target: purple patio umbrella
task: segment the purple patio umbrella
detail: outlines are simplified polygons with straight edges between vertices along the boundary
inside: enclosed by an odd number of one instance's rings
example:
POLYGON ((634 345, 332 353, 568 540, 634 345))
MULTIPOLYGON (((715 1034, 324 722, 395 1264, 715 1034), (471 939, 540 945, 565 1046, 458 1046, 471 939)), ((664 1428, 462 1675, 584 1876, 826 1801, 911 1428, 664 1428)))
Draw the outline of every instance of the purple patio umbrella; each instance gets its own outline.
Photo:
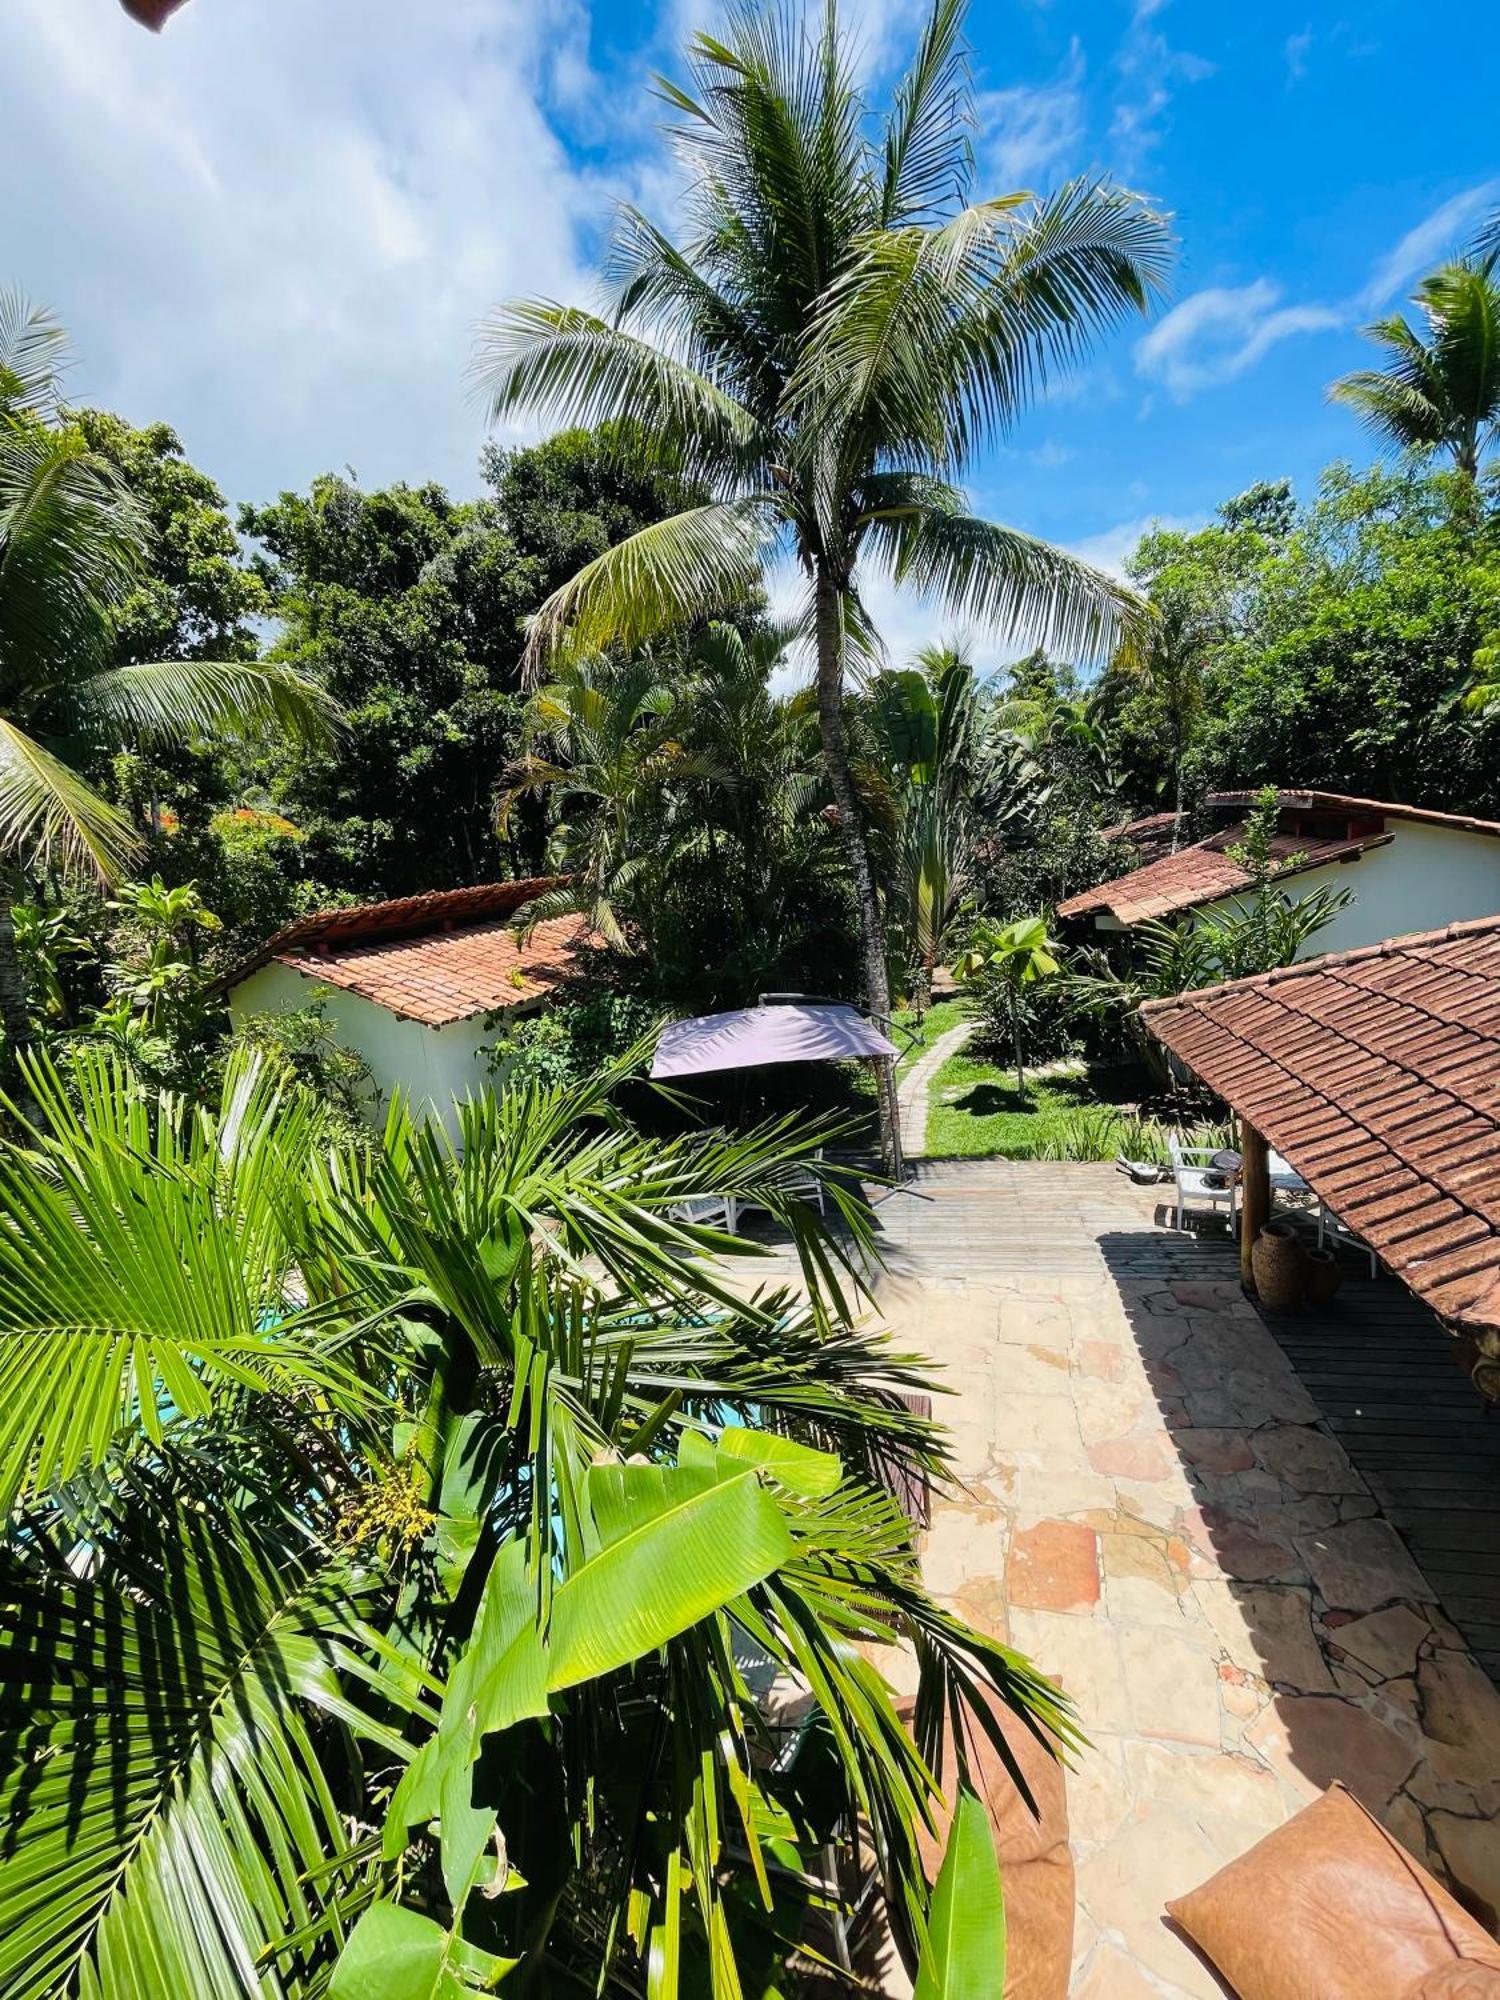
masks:
POLYGON ((780 1063, 896 1056, 899 1051, 890 1039, 851 1007, 842 1005, 776 1004, 689 1018, 668 1025, 661 1033, 651 1071, 653 1078, 667 1078, 780 1063))

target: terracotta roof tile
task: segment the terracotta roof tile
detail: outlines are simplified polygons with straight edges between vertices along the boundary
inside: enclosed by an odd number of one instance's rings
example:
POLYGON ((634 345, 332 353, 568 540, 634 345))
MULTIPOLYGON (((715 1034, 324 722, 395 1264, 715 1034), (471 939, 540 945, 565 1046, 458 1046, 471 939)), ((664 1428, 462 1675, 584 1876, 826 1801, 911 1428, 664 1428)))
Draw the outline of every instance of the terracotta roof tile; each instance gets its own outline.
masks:
MULTIPOLYGON (((1107 912, 1127 926, 1201 905, 1247 887, 1251 878, 1223 852, 1244 837, 1246 814, 1258 795, 1247 790, 1209 793, 1203 809, 1219 822, 1218 831, 1170 852, 1178 816, 1165 812, 1106 829, 1105 839, 1136 846, 1146 861, 1132 872, 1074 895, 1057 906, 1062 918, 1107 912)), ((1309 867, 1350 859, 1391 838, 1385 823, 1395 820, 1435 825, 1500 838, 1500 822, 1326 791, 1279 789, 1278 805, 1283 814, 1344 818, 1348 832, 1325 838, 1294 831, 1277 832, 1272 851, 1282 858, 1305 853, 1309 867)))
POLYGON ((298 920, 273 936, 221 983, 226 991, 272 960, 320 982, 361 994, 401 1017, 437 1027, 495 1010, 528 1004, 545 996, 578 970, 579 953, 593 937, 586 919, 575 914, 548 919, 523 932, 508 921, 543 894, 564 886, 564 878, 537 878, 447 891, 320 913, 298 920))
POLYGON ((1142 1015, 1152 1032, 1249 1120, 1407 1283, 1446 1318, 1470 1327, 1500 1328, 1500 920, 1498 915, 1147 1004, 1142 1015))
POLYGON ((501 921, 365 944, 355 942, 329 953, 294 949, 275 953, 275 960, 317 981, 358 993, 401 1017, 437 1027, 487 1012, 523 1005, 545 997, 578 971, 578 953, 592 935, 586 917, 570 914, 542 921, 528 934, 501 921))
MULTIPOLYGON (((1246 827, 1241 823, 1150 862, 1132 872, 1071 897, 1058 905, 1058 916, 1065 917, 1107 912, 1127 926, 1152 918, 1168 916, 1249 888, 1254 878, 1224 850, 1242 840, 1246 827)), ((1271 839, 1271 855, 1282 862, 1301 856, 1297 870, 1282 869, 1283 875, 1354 857, 1390 839, 1386 833, 1321 840, 1279 833, 1271 839)))

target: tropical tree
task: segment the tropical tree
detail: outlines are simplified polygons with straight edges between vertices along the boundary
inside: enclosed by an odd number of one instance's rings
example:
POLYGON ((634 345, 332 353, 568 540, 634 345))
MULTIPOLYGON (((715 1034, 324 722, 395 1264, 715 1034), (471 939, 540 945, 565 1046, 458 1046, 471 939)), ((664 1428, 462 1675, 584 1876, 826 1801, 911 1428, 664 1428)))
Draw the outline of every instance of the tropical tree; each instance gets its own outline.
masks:
POLYGON ((967 899, 973 876, 975 798, 984 740, 984 711, 972 664, 959 648, 932 645, 918 653, 913 669, 878 675, 869 687, 868 704, 871 732, 892 787, 896 831, 888 903, 901 956, 901 970, 919 1017, 930 1004, 933 975, 967 899))
MULTIPOLYGON (((622 420, 633 451, 681 470, 711 497, 628 538, 585 567, 544 605, 530 632, 536 668, 565 641, 583 650, 645 641, 662 628, 742 601, 776 549, 790 552, 806 585, 802 622, 814 650, 821 743, 859 911, 865 1005, 879 1017, 890 1012, 884 932, 846 734, 845 665, 877 648, 860 585, 872 567, 933 596, 951 615, 1043 639, 1067 652, 1107 651, 1133 611, 1130 592, 1062 551, 972 515, 956 482, 984 442, 1007 429, 1052 368, 1075 361, 1098 330, 1147 305, 1167 269, 1167 225, 1139 197, 1104 183, 1073 181, 1055 195, 971 199, 973 100, 962 33, 964 0, 937 0, 877 137, 858 81, 856 52, 830 3, 814 31, 793 6, 733 13, 724 39, 701 33, 690 46, 688 87, 664 84, 685 166, 687 233, 676 242, 633 207, 620 211, 604 312, 534 300, 502 308, 484 334, 475 366, 496 419, 525 411, 575 421, 622 420)), ((880 1065, 882 1124, 890 1154, 896 1116, 893 1073, 880 1065)))
POLYGON ((307 740, 327 737, 333 711, 317 687, 283 667, 240 661, 179 660, 110 665, 114 615, 125 605, 142 571, 147 525, 113 464, 94 451, 57 402, 65 340, 58 322, 8 292, 0 296, 0 866, 7 878, 0 902, 0 1009, 10 1058, 27 1043, 29 1023, 9 911, 24 873, 51 867, 113 880, 140 845, 134 826, 80 771, 75 760, 109 745, 156 743, 273 729, 307 740))
POLYGON ((954 963, 955 976, 969 984, 988 978, 999 982, 1010 1023, 1018 1092, 1025 1095, 1025 1051, 1023 1011, 1028 990, 1058 975, 1062 969, 1059 945, 1049 935, 1045 916, 1030 916, 1002 925, 979 925, 968 947, 954 963))
POLYGON ((651 885, 672 859, 673 779, 685 774, 688 762, 676 727, 680 694, 649 650, 622 666, 606 657, 560 662, 557 678, 532 696, 525 717, 522 754, 506 778, 498 816, 503 833, 518 800, 539 793, 549 794, 555 816, 548 861, 568 882, 533 900, 523 915, 529 924, 572 909, 586 913, 594 930, 618 952, 634 949, 631 917, 649 898, 651 885))
MULTIPOLYGON (((890 1475, 942 1475, 942 1437, 900 1399, 921 1381, 912 1359, 850 1320, 836 1241, 790 1189, 816 1173, 858 1247, 871 1241, 863 1200, 814 1154, 827 1132, 786 1121, 741 1137, 647 1141, 621 1119, 610 1096, 627 1063, 580 1089, 489 1094, 463 1107, 459 1142, 395 1109, 381 1139, 332 1145, 323 1108, 279 1071, 238 1057, 213 1110, 147 1098, 128 1069, 98 1048, 26 1063, 39 1111, 22 1144, 0 1144, 0 1491, 5 1619, 0 1635, 0 1988, 18 2000, 160 2000, 356 2000, 472 1992, 739 1993, 818 1939, 809 1886, 832 1827, 857 1824, 907 1950, 941 1967, 963 1927, 952 1884, 930 1905, 916 1846, 950 1731, 993 1725, 995 1697, 1057 1743, 1071 1735, 1066 1705, 1018 1656, 967 1628, 925 1594, 890 1475), (755 1290, 721 1268, 753 1248, 679 1216, 683 1202, 720 1190, 765 1199, 794 1232, 807 1292, 755 1290), (921 1674, 913 1735, 864 1648, 912 1642, 921 1674), (805 1692, 808 1719, 781 1738, 758 1691, 776 1678, 805 1692)), ((971 1872, 975 1811, 959 1806, 969 1888, 998 1922, 993 1867, 971 1872)))
POLYGON ((1332 384, 1329 397, 1355 410, 1376 435, 1404 450, 1449 453, 1459 472, 1472 481, 1500 426, 1500 292, 1491 257, 1450 261, 1420 283, 1413 299, 1425 327, 1414 327, 1402 314, 1394 314, 1364 329, 1388 356, 1385 368, 1356 371, 1332 384))
POLYGON ((1144 1066, 1165 1083, 1172 1077, 1160 1044, 1144 1027, 1139 1014, 1143 1003, 1296 963, 1306 946, 1355 900, 1351 891, 1324 885, 1300 895, 1273 886, 1268 877, 1252 895, 1236 898, 1220 910, 1177 919, 1147 919, 1130 930, 1126 957, 1112 956, 1099 948, 1080 951, 1064 976, 1064 993, 1071 1012, 1116 1025, 1144 1066))

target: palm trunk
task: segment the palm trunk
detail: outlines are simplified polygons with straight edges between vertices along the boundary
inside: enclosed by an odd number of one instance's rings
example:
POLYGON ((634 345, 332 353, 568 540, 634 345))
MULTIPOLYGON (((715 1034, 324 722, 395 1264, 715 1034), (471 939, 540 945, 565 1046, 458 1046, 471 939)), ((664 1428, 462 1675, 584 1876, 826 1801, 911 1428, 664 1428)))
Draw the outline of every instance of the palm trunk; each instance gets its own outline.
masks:
POLYGON ((1026 1088, 1024 1064, 1024 1047, 1019 1000, 1018 995, 1012 989, 1009 1002, 1014 1052, 1019 1095, 1024 1098, 1026 1088))
MULTIPOLYGON (((862 815, 849 764, 843 709, 843 635, 838 586, 821 565, 815 573, 815 628, 817 667, 817 694, 822 750, 853 881, 859 922, 865 1010, 881 1025, 888 1029, 891 1009, 883 932, 862 815)), ((888 1173, 897 1174, 901 1168, 899 1113, 893 1059, 876 1059, 882 1160, 888 1173)))

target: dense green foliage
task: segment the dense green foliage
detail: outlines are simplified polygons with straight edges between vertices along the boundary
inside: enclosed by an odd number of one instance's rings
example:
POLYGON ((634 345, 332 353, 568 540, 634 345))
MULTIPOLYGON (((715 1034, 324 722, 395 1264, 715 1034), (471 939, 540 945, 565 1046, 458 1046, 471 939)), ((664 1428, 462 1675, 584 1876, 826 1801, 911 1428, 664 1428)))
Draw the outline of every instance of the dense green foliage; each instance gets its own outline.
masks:
POLYGON ((301 862, 318 880, 368 899, 534 872, 540 860, 540 824, 522 814, 505 840, 496 831, 496 811, 504 779, 520 751, 522 700, 520 665, 527 620, 560 582, 627 533, 676 505, 681 487, 670 478, 633 472, 599 439, 573 433, 526 451, 490 454, 491 497, 459 503, 435 485, 367 493, 332 475, 316 480, 309 495, 284 494, 271 506, 242 509, 241 526, 263 546, 262 569, 283 628, 273 652, 321 680, 345 712, 345 736, 330 754, 289 764, 273 777, 272 794, 305 838, 301 862))
MULTIPOLYGON (((1144 540, 1132 568, 1153 600, 1190 607, 1197 626, 1194 714, 1185 749, 1189 792, 1280 782, 1485 815, 1500 815, 1500 761, 1492 728, 1477 724, 1458 699, 1483 636, 1500 624, 1500 492, 1491 478, 1476 495, 1463 490, 1461 476, 1404 466, 1359 472, 1335 465, 1308 504, 1294 508, 1282 489, 1262 489, 1253 506, 1230 502, 1213 525, 1195 534, 1157 532, 1144 540)), ((1121 748, 1126 802, 1144 812, 1171 803, 1172 772, 1165 750, 1174 740, 1170 689, 1115 673, 1102 689, 1121 748)))
POLYGON ((917 1846, 949 1733, 995 1731, 991 1699, 1072 1741, 1068 1706, 1024 1661, 939 1607, 921 1585, 910 1525, 883 1484, 892 1469, 943 1476, 943 1438, 896 1393, 921 1382, 910 1359, 848 1319, 838 1248, 788 1186, 815 1171, 858 1245, 870 1220, 844 1178, 813 1163, 819 1128, 648 1142, 617 1114, 608 1077, 568 1090, 521 1089, 468 1107, 460 1150, 396 1117, 374 1145, 335 1144, 322 1106, 279 1070, 237 1060, 215 1105, 188 1113, 99 1050, 29 1071, 41 1110, 22 1147, 0 1141, 0 1337, 5 1340, 0 1559, 7 1609, 0 1647, 0 1794, 10 1835, 0 1859, 0 1986, 14 1997, 397 2000, 418 1992, 772 1993, 797 1946, 826 1951, 814 1871, 856 1814, 898 1937, 929 1992, 977 1991, 1000 1949, 999 1889, 967 1809, 930 1900, 917 1846), (729 1191, 769 1204, 798 1242, 808 1294, 741 1290, 702 1254, 751 1250, 674 1216, 682 1201, 729 1191), (911 1734, 863 1648, 911 1641, 922 1680, 911 1734), (779 1674, 806 1690, 808 1714, 778 1736, 763 1690, 779 1674))

